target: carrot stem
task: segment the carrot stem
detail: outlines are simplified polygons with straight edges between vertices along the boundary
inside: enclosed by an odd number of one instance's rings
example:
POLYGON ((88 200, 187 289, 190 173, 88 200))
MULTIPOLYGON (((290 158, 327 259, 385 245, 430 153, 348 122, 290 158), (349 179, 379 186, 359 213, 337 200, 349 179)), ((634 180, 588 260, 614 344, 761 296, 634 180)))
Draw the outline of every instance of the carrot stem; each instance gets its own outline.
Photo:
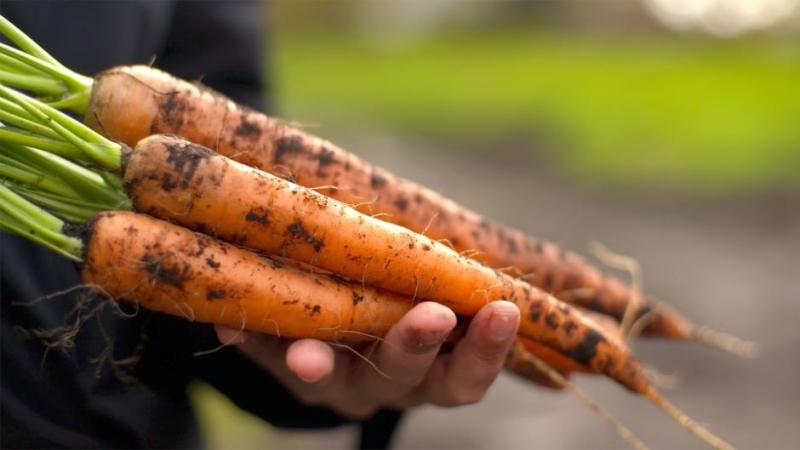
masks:
POLYGON ((43 76, 16 73, 0 68, 0 82, 14 87, 47 95, 63 95, 66 89, 62 82, 43 76))
POLYGON ((53 79, 62 81, 65 86, 64 95, 68 92, 78 92, 92 85, 91 79, 82 75, 76 73, 68 69, 59 63, 54 64, 36 57, 26 52, 3 43, 0 43, 0 53, 15 59, 21 63, 27 65, 48 75, 53 79))
POLYGON ((40 234, 36 234, 33 230, 6 214, 2 206, 2 202, 0 202, 0 229, 18 235, 35 243, 43 246, 76 261, 81 261, 81 258, 70 252, 65 250, 60 246, 55 244, 40 234))
POLYGON ((111 185, 99 174, 59 156, 34 148, 6 143, 3 147, 10 149, 8 156, 16 159, 33 168, 49 178, 60 179, 76 192, 82 195, 71 197, 109 205, 113 207, 127 203, 127 198, 118 186, 111 185))
POLYGON ((30 186, 43 191, 67 197, 75 196, 76 194, 68 185, 56 179, 47 177, 37 171, 25 169, 0 162, 0 177, 6 178, 20 184, 30 186))
POLYGON ((11 125, 18 128, 45 136, 49 138, 60 139, 60 136, 47 127, 12 112, 2 109, 3 105, 0 103, 0 122, 11 125))
POLYGON ((24 109, 41 123, 48 126, 65 140, 79 149, 91 159, 102 167, 109 170, 118 170, 120 166, 120 161, 122 146, 105 138, 98 133, 63 113, 39 101, 30 98, 0 84, 0 95, 13 102, 24 109))
MULTIPOLYGON (((81 223, 89 221, 96 214, 110 209, 108 205, 87 202, 70 198, 26 188, 17 185, 14 190, 20 195, 39 206, 43 207, 59 217, 70 222, 81 223)), ((124 208, 113 208, 116 209, 126 209, 124 208)))
POLYGON ((21 74, 40 75, 44 75, 45 73, 38 69, 24 62, 5 54, 0 54, 0 66, 8 69, 16 73, 21 74))
POLYGON ((48 62, 56 66, 64 67, 59 62, 33 40, 2 15, 0 15, 0 32, 13 43, 22 50, 35 57, 48 62))
POLYGON ((83 250, 83 244, 81 240, 65 235, 63 231, 64 222, 19 195, 0 182, 0 225, 4 229, 32 240, 75 260, 79 260, 83 250))
MULTIPOLYGON (((63 89, 56 95, 70 99, 65 105, 75 112, 84 115, 87 111, 93 79, 70 70, 48 53, 32 39, 0 14, 0 33, 10 40, 18 49, 0 42, 0 54, 5 56, 6 65, 15 67, 21 72, 26 71, 32 75, 37 72, 63 84, 63 89), (15 63, 7 63, 9 58, 15 61, 15 63)), ((38 94, 48 94, 36 88, 30 90, 38 94)))
POLYGON ((0 127, 0 140, 9 143, 14 143, 26 146, 34 147, 48 152, 74 160, 81 161, 87 161, 85 154, 73 146, 65 142, 39 136, 33 133, 8 127, 0 127))

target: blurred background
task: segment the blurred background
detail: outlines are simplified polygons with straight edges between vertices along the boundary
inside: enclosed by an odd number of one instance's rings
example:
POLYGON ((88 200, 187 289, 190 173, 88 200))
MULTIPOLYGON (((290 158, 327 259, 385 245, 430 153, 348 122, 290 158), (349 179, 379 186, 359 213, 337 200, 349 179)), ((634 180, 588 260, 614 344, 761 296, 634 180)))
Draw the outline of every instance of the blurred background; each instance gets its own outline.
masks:
MULTIPOLYGON (((646 290, 675 305, 696 321, 759 342, 762 352, 751 362, 687 343, 635 341, 635 353, 662 373, 680 378, 677 386, 665 394, 701 422, 742 448, 800 448, 800 330, 800 285, 800 0, 668 0, 438 1, 297 0, 270 2, 269 83, 277 114, 374 162, 434 188, 495 219, 587 254, 589 242, 602 242, 614 250, 637 258, 643 267, 646 290)), ((455 409, 422 407, 407 414, 394 445, 398 449, 529 448, 622 448, 623 442, 571 395, 542 390, 504 374, 481 404, 455 409)), ((350 448, 356 438, 352 429, 305 433, 277 431, 237 411, 209 388, 199 384, 194 391, 211 448, 350 448)), ((703 448, 700 444, 652 406, 603 379, 577 377, 578 384, 655 448, 703 448)))

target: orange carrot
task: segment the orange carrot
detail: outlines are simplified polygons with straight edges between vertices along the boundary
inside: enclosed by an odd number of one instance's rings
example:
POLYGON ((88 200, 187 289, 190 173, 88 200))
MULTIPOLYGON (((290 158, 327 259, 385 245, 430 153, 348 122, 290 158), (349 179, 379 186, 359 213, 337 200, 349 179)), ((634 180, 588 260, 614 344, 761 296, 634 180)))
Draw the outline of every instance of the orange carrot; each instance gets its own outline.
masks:
POLYGON ((326 275, 298 270, 277 261, 148 216, 130 212, 99 213, 89 226, 81 274, 84 282, 99 286, 112 297, 133 301, 146 308, 198 321, 219 324, 293 338, 309 337, 347 342, 364 342, 384 335, 413 305, 407 298, 326 275))
POLYGON ((156 135, 143 140, 124 158, 123 177, 126 190, 136 209, 212 235, 226 241, 307 263, 360 282, 418 299, 432 300, 445 304, 459 314, 471 316, 488 302, 503 299, 515 302, 523 313, 521 334, 561 352, 599 373, 604 373, 634 391, 643 392, 648 386, 644 373, 621 342, 576 310, 522 281, 496 271, 463 256, 446 246, 402 227, 372 218, 319 193, 226 158, 207 149, 172 136, 156 135))
MULTIPOLYGON (((111 69, 97 75, 86 120, 93 127, 116 139, 131 145, 152 133, 175 133, 243 163, 286 178, 306 187, 319 187, 326 195, 351 205, 368 214, 382 213, 379 218, 425 234, 435 240, 447 240, 456 250, 475 252, 474 258, 493 267, 514 267, 519 274, 528 274, 525 279, 565 301, 604 313, 621 320, 629 299, 628 287, 616 278, 604 275, 578 255, 564 251, 554 244, 528 236, 517 230, 494 223, 431 190, 368 163, 328 142, 294 128, 279 120, 237 105, 221 95, 199 85, 177 79, 165 73, 146 66, 130 66, 111 69)), ((695 327, 675 311, 667 308, 658 308, 651 316, 645 334, 681 339, 690 337, 695 327)), ((646 304, 638 316, 652 309, 646 304)))

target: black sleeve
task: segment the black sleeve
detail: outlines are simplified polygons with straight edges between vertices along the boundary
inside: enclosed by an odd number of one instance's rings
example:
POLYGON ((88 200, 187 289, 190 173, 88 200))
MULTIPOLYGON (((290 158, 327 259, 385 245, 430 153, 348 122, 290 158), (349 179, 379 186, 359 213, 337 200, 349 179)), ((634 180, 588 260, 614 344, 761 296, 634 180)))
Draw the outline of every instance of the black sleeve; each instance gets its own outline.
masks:
POLYGON ((191 1, 176 1, 169 34, 162 51, 154 63, 157 67, 186 79, 199 81, 225 94, 238 102, 258 110, 269 111, 270 105, 264 95, 268 87, 266 76, 267 70, 266 32, 264 26, 268 12, 266 2, 255 0, 239 0, 191 1))

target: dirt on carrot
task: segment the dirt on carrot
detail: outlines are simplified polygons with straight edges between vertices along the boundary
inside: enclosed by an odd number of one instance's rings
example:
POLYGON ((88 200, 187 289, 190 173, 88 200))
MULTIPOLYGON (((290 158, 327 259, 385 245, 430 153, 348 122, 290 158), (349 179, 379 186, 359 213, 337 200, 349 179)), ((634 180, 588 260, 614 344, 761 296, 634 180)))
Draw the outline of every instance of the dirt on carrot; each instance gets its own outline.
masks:
POLYGON ((413 305, 404 297, 323 274, 302 271, 279 262, 172 224, 143 215, 129 212, 100 213, 90 225, 81 274, 84 282, 99 285, 112 297, 136 302, 143 307, 200 322, 214 323, 292 338, 312 337, 343 342, 364 342, 385 334, 413 305))

